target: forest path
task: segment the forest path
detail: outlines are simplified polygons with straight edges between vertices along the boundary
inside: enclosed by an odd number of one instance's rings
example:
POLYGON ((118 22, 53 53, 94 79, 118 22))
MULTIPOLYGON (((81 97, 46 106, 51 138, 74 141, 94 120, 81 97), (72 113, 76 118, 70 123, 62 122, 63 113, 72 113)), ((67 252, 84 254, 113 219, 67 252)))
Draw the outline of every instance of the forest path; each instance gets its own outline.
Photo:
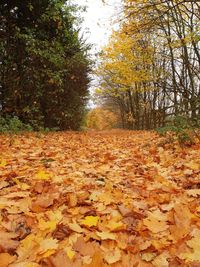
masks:
POLYGON ((9 136, 0 136, 0 223, 0 267, 36 267, 40 266, 59 267, 72 267, 87 266, 91 267, 114 266, 118 267, 145 266, 197 266, 200 262, 200 204, 198 198, 200 194, 200 153, 198 145, 182 148, 178 144, 169 142, 153 132, 135 131, 110 131, 104 132, 72 133, 68 132, 43 134, 34 133, 15 136, 11 141, 9 136))

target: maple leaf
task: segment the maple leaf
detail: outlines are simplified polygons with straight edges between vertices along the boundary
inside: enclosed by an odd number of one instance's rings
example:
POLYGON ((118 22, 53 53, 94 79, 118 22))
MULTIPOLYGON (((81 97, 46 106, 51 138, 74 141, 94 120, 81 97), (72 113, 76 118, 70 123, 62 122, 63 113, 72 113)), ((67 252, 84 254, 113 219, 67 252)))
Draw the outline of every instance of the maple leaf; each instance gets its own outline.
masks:
POLYGON ((187 167, 191 168, 193 170, 199 170, 200 168, 200 164, 193 161, 189 162, 188 162, 184 165, 187 167))
POLYGON ((117 222, 113 220, 111 220, 111 222, 110 220, 106 226, 108 228, 112 231, 117 231, 125 229, 125 225, 121 222, 117 222))
POLYGON ((194 237, 190 240, 186 242, 189 247, 193 250, 192 252, 182 253, 179 257, 182 259, 186 260, 186 262, 190 262, 195 261, 199 262, 200 260, 200 241, 199 243, 200 237, 200 231, 199 233, 198 231, 197 236, 194 237))
POLYGON ((92 258, 92 260, 90 264, 87 264, 82 267, 102 267, 103 265, 103 259, 102 255, 100 251, 96 251, 98 252, 95 252, 92 258))
POLYGON ((101 238, 101 240, 108 240, 108 239, 112 240, 116 240, 116 238, 115 234, 108 232, 96 232, 97 236, 101 238))
POLYGON ((46 239, 41 240, 39 249, 38 253, 41 254, 42 254, 48 251, 49 250, 51 250, 51 252, 53 255, 52 250, 55 252, 55 251, 58 247, 58 240, 52 238, 48 238, 46 239))
POLYGON ((147 227, 150 231, 154 233, 158 233, 166 230, 170 227, 169 226, 166 222, 166 218, 165 214, 164 214, 157 210, 158 211, 150 212, 147 218, 143 219, 143 222, 146 227, 147 225, 147 227))
POLYGON ((49 180, 50 178, 50 174, 44 171, 45 170, 40 170, 40 172, 39 170, 37 174, 36 172, 35 178, 39 180, 49 180))
POLYGON ((58 222, 56 221, 46 221, 43 219, 39 219, 39 226, 38 224, 39 229, 43 231, 47 230, 51 232, 53 232, 56 228, 58 222))
POLYGON ((14 239, 18 237, 18 234, 9 232, 4 232, 0 231, 0 246, 3 250, 3 251, 7 252, 5 251, 12 251, 16 249, 19 245, 19 241, 13 240, 14 239))
POLYGON ((3 159, 0 159, 0 168, 3 168, 7 165, 7 161, 3 159))
POLYGON ((153 260, 156 256, 156 254, 155 253, 145 252, 147 253, 142 253, 142 260, 149 262, 153 260))
POLYGON ((170 256, 168 252, 163 252, 163 253, 156 257, 155 258, 152 262, 153 266, 158 267, 168 267, 169 265, 169 264, 168 260, 167 260, 170 256))
POLYGON ((97 216, 87 216, 83 219, 85 220, 82 220, 81 224, 89 227, 96 226, 97 226, 99 219, 99 217, 97 216))
POLYGON ((75 254, 75 253, 72 249, 68 248, 67 250, 66 248, 67 255, 70 260, 72 260, 74 258, 75 254))
POLYGON ((73 246, 73 249, 81 254, 81 255, 86 256, 93 256, 96 250, 97 252, 98 248, 98 244, 95 242, 86 242, 83 237, 79 237, 76 242, 73 246))
MULTIPOLYGON (((66 253, 62 250, 61 252, 61 250, 57 252, 56 255, 54 255, 48 258, 47 261, 48 262, 50 266, 57 267, 73 267, 73 264, 69 258, 68 258, 66 253)), ((76 266, 78 267, 78 265, 76 266)))
POLYGON ((190 211, 190 210, 186 205, 179 203, 174 206, 174 215, 175 225, 170 226, 170 231, 172 234, 175 240, 179 240, 183 238, 189 233, 191 224, 192 214, 190 211))
POLYGON ((7 253, 0 253, 0 267, 8 267, 9 265, 10 264, 16 260, 16 256, 13 256, 7 253))
POLYGON ((116 249, 112 251, 108 251, 104 253, 104 257, 105 261, 109 264, 112 264, 117 262, 121 260, 121 252, 117 247, 116 249))
POLYGON ((42 238, 33 234, 31 234, 26 237, 26 238, 21 241, 20 240, 20 244, 16 251, 18 256, 18 258, 20 261, 24 261, 26 259, 30 259, 28 258, 35 259, 36 255, 38 251, 40 242, 41 242, 42 238))
POLYGON ((68 225, 70 229, 74 231, 74 232, 81 233, 83 232, 83 230, 80 226, 79 224, 75 223, 69 223, 68 225))
POLYGON ((13 181, 18 185, 21 190, 26 190, 30 189, 30 186, 28 184, 20 182, 17 178, 13 178, 13 181))

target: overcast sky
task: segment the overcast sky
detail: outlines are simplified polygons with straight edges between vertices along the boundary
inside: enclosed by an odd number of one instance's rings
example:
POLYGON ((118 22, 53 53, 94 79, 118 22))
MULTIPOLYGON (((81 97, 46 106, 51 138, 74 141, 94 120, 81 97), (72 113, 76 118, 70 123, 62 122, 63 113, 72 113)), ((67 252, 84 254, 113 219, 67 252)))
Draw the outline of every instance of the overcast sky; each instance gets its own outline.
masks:
POLYGON ((116 14, 119 12, 120 4, 121 0, 105 0, 105 4, 102 0, 75 0, 73 1, 79 5, 83 5, 87 6, 87 11, 84 13, 80 15, 82 15, 84 19, 83 28, 83 32, 85 32, 85 35, 90 43, 94 44, 93 50, 92 51, 93 53, 98 52, 100 51, 101 47, 107 43, 112 30, 112 27, 118 27, 115 23, 111 28, 111 21, 116 18, 116 14))
MULTIPOLYGON (((120 11, 120 6, 121 0, 105 0, 105 4, 102 0, 72 0, 72 2, 82 6, 86 6, 87 8, 86 12, 82 13, 81 16, 83 17, 84 21, 82 25, 82 32, 84 33, 84 37, 87 39, 88 43, 93 44, 93 48, 92 48, 91 52, 96 63, 98 58, 98 57, 94 55, 101 51, 101 48, 108 43, 109 36, 111 35, 113 28, 117 30, 117 23, 113 23, 120 11)), ((95 88, 98 83, 96 77, 92 75, 92 81, 90 85, 90 93, 94 92, 95 88)), ((96 107, 91 98, 88 104, 88 107, 92 108, 96 107)))

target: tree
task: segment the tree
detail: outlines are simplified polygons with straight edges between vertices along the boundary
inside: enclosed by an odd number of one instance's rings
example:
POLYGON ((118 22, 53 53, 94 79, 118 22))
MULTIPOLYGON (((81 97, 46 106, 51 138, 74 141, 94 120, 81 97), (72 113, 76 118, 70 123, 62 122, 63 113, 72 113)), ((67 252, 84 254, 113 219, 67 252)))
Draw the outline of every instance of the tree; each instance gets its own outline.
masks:
POLYGON ((153 0, 124 0, 124 19, 120 25, 120 30, 113 34, 107 47, 105 47, 101 57, 101 63, 97 72, 100 78, 99 91, 100 95, 105 99, 112 98, 112 103, 117 104, 121 113, 122 123, 125 128, 140 129, 151 129, 159 126, 163 126, 169 118, 179 115, 188 116, 192 121, 196 121, 200 115, 200 98, 199 75, 200 65, 199 11, 200 1, 189 1, 171 0, 167 1, 153 0))
POLYGON ((116 126, 118 119, 116 115, 112 112, 108 110, 101 108, 95 108, 88 112, 87 116, 86 117, 86 127, 90 129, 103 130, 111 129, 112 128, 116 126))
POLYGON ((26 0, 24 1, 16 0, 14 1, 1 1, 0 5, 1 19, 1 33, 0 60, 1 64, 0 73, 0 101, 2 108, 1 112, 3 116, 7 115, 18 116, 23 122, 30 123, 35 126, 51 127, 58 127, 61 129, 77 129, 82 119, 82 112, 86 103, 89 82, 88 73, 90 69, 90 61, 87 53, 89 48, 79 36, 78 21, 75 15, 75 7, 63 0, 26 0))

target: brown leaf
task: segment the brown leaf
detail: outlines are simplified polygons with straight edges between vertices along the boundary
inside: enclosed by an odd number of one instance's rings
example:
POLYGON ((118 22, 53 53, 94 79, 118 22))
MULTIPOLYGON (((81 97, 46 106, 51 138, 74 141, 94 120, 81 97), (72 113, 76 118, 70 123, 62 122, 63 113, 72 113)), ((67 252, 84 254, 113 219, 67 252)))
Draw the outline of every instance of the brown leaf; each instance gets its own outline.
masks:
POLYGON ((67 226, 62 224, 58 224, 55 231, 52 234, 53 238, 60 240, 62 240, 69 236, 72 232, 72 230, 67 226))
POLYGON ((98 246, 96 242, 85 242, 84 238, 83 237, 79 237, 76 242, 73 246, 73 249, 78 252, 83 256, 93 256, 98 249, 98 246))
POLYGON ((0 250, 4 252, 11 252, 15 250, 18 246, 19 245, 19 241, 13 240, 14 239, 18 237, 18 234, 14 233, 4 232, 0 232, 0 250))
POLYGON ((59 251, 57 254, 52 256, 47 259, 46 259, 42 262, 45 263, 46 266, 51 267, 72 267, 72 261, 68 258, 66 253, 63 251, 59 251))

